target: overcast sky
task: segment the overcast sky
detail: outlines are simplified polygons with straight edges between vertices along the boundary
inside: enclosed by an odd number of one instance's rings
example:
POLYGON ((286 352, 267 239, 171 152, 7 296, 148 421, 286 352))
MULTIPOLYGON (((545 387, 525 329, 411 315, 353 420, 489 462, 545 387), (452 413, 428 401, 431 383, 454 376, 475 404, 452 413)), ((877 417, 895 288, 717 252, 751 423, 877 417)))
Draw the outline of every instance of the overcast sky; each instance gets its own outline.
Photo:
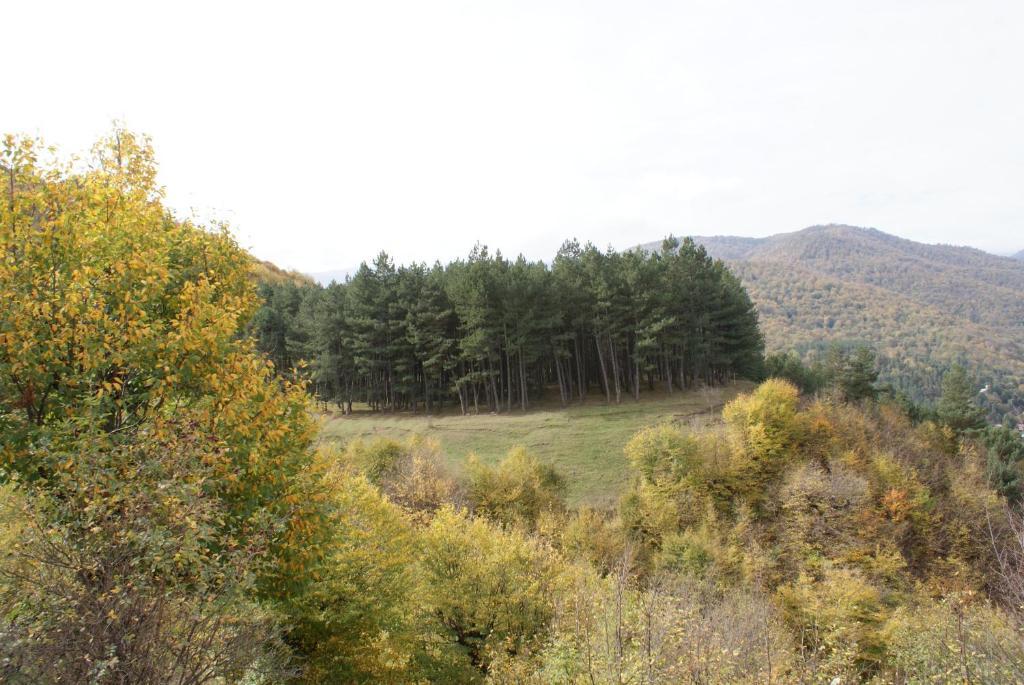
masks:
POLYGON ((181 212, 224 218, 257 256, 309 272, 348 267, 385 249, 400 261, 454 258, 479 241, 512 254, 548 259, 567 236, 623 248, 671 233, 765 235, 831 222, 870 226, 919 241, 967 244, 1001 253, 1024 249, 1024 1, 883 0, 606 2, 509 1, 213 2, 6 2, 0 12, 3 71, 0 94, 0 131, 38 134, 69 152, 83 150, 116 119, 153 137, 170 203, 181 212))

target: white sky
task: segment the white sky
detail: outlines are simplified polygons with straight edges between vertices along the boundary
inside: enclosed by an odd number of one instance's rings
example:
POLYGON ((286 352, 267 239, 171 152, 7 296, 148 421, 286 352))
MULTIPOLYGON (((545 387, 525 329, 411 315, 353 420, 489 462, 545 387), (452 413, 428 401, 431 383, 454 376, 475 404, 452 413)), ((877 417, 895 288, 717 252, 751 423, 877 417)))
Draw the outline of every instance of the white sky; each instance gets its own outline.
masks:
POLYGON ((675 233, 765 235, 830 222, 870 226, 920 241, 967 244, 1002 253, 1024 249, 1024 1, 882 0, 607 2, 509 1, 213 2, 7 2, 0 8, 0 131, 39 134, 68 152, 84 150, 117 119, 154 138, 171 205, 228 220, 255 255, 310 272, 352 266, 384 249, 401 261, 451 259, 480 241, 509 254, 549 259, 566 236, 622 248, 675 233))

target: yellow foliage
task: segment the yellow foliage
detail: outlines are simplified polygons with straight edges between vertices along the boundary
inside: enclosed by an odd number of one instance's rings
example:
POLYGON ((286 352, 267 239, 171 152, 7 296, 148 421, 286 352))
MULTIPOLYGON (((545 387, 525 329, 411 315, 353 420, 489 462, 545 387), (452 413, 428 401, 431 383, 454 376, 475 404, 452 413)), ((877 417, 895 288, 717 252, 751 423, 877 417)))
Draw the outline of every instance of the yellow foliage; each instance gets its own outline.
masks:
POLYGON ((684 433, 677 427, 670 424, 661 424, 641 430, 633 436, 627 444, 624 451, 634 470, 648 482, 658 485, 671 485, 691 476, 696 478, 703 466, 699 441, 692 436, 684 433))
POLYGON ((348 681, 409 682, 408 675, 418 645, 415 562, 416 544, 410 522, 364 478, 327 465, 323 485, 329 498, 326 508, 330 534, 321 547, 321 560, 311 571, 317 580, 290 596, 287 604, 293 639, 307 660, 303 680, 310 683, 348 681))
POLYGON ((876 670, 885 658, 885 643, 881 630, 887 616, 880 591, 866 580, 860 571, 826 564, 819 579, 802 573, 793 584, 780 589, 779 593, 788 621, 801 635, 807 647, 813 650, 822 650, 832 657, 831 668, 867 674, 876 670))
POLYGON ((553 551, 535 539, 514 530, 504 530, 491 526, 484 520, 447 507, 440 509, 424 532, 422 566, 431 609, 459 645, 466 650, 473 664, 484 669, 494 650, 519 651, 542 640, 552 617, 562 565, 553 551))
POLYGON ((521 447, 514 447, 497 466, 485 465, 473 454, 467 459, 466 470, 468 478, 467 495, 474 511, 504 525, 518 524, 533 528, 544 511, 561 511, 564 507, 565 483, 561 476, 549 465, 542 463, 521 447))
POLYGON ((603 573, 609 572, 622 557, 627 543, 621 519, 584 507, 563 517, 551 517, 550 521, 542 518, 541 532, 554 539, 563 555, 570 559, 582 559, 592 564, 603 573))
POLYGON ((17 570, 12 567, 17 564, 17 550, 23 535, 23 527, 28 524, 23 514, 25 504, 23 492, 17 489, 14 483, 9 482, 0 484, 0 597, 7 591, 6 582, 8 574, 17 570))
POLYGON ((799 390, 787 380, 774 378, 764 382, 753 393, 741 395, 723 408, 723 420, 735 430, 738 437, 751 447, 757 456, 770 457, 793 447, 802 436, 802 428, 797 416, 799 408, 799 390))
POLYGON ((427 512, 435 510, 445 504, 455 503, 461 501, 461 490, 444 465, 439 443, 435 440, 415 435, 403 442, 381 438, 368 443, 358 440, 349 443, 338 458, 341 463, 367 476, 369 480, 381 488, 390 500, 410 511, 427 512))
POLYGON ((890 650, 885 669, 893 681, 907 683, 1013 683, 1024 682, 1024 643, 1019 632, 1004 614, 985 602, 962 595, 951 595, 938 602, 923 602, 897 609, 885 627, 885 636, 890 650))
POLYGON ((766 487, 777 478, 784 466, 795 457, 808 434, 804 416, 799 411, 799 392, 795 386, 783 379, 770 379, 759 386, 753 393, 740 396, 724 407, 723 414, 734 449, 734 457, 731 476, 735 490, 756 502, 763 498, 766 487))
MULTIPOLYGON (((163 191, 156 183, 156 166, 150 141, 121 130, 96 145, 85 164, 50 160, 39 141, 6 136, 0 148, 5 198, 0 204, 0 439, 0 468, 20 475, 26 487, 53 490, 83 482, 74 474, 101 472, 105 460, 136 443, 156 454, 174 455, 196 435, 202 435, 203 493, 215 495, 226 510, 216 520, 219 537, 262 541, 252 556, 261 596, 278 598, 309 578, 305 570, 318 556, 319 520, 317 492, 311 491, 310 448, 314 430, 303 389, 277 379, 268 364, 239 333, 258 306, 249 257, 224 226, 201 227, 175 217, 163 203, 163 191)), ((80 493, 62 493, 56 500, 71 503, 80 493)))

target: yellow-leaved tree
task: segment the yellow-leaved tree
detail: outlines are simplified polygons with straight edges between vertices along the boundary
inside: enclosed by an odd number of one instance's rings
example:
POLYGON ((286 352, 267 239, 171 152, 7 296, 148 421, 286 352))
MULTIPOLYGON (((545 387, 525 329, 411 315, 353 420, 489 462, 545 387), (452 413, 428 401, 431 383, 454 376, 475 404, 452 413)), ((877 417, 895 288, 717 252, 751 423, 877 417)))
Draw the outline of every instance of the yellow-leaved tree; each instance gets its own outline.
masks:
MULTIPOLYGON (((282 599, 305 581, 310 560, 318 554, 319 508, 326 498, 310 474, 312 424, 302 389, 276 379, 272 368, 239 333, 257 306, 250 258, 222 226, 210 230, 179 219, 164 206, 150 141, 117 129, 82 159, 61 160, 38 140, 6 136, 0 150, 0 302, 0 470, 29 499, 30 514, 76 549, 72 535, 102 511, 104 517, 85 529, 103 542, 91 541, 82 572, 72 575, 70 595, 86 603, 113 589, 144 588, 130 575, 140 568, 151 568, 149 593, 181 591, 221 593, 224 587, 201 579, 226 575, 213 567, 231 559, 228 574, 246 597, 282 599), (161 558, 140 563, 131 556, 186 554, 186 549, 204 569, 184 575, 165 567, 161 558), (127 518, 150 517, 150 524, 136 530, 127 518), (153 534, 166 539, 141 544, 138 538, 153 534), (245 549, 244 572, 238 570, 238 549, 245 549), (195 539, 168 546, 167 540, 195 535, 195 539), (196 501, 177 505, 169 500, 187 496, 196 501), (153 468, 152 460, 166 460, 166 468, 153 468), (193 512, 187 519, 172 512, 193 512), (121 518, 125 525, 106 525, 121 518)), ((132 657, 126 645, 141 636, 112 641, 104 678, 123 677, 139 683, 126 664, 132 657)), ((179 673, 161 672, 159 682, 192 682, 179 673)), ((32 615, 23 590, 18 616, 32 615)), ((76 667, 91 662, 83 653, 76 667)))

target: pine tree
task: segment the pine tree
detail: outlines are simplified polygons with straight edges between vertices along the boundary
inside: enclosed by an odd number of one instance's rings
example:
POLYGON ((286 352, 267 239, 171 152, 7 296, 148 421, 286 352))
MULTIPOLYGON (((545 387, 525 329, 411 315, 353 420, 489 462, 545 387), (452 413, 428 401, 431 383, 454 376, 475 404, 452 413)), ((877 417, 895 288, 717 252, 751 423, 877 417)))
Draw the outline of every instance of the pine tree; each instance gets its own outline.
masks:
POLYGON ((976 394, 965 368, 958 364, 954 364, 943 377, 942 386, 942 395, 937 408, 937 413, 940 421, 958 434, 983 428, 985 424, 984 411, 973 403, 976 394))
POLYGON ((852 353, 835 346, 830 349, 828 363, 828 374, 831 384, 843 401, 852 402, 877 399, 878 390, 875 384, 878 378, 877 361, 875 352, 867 346, 859 346, 852 353))

